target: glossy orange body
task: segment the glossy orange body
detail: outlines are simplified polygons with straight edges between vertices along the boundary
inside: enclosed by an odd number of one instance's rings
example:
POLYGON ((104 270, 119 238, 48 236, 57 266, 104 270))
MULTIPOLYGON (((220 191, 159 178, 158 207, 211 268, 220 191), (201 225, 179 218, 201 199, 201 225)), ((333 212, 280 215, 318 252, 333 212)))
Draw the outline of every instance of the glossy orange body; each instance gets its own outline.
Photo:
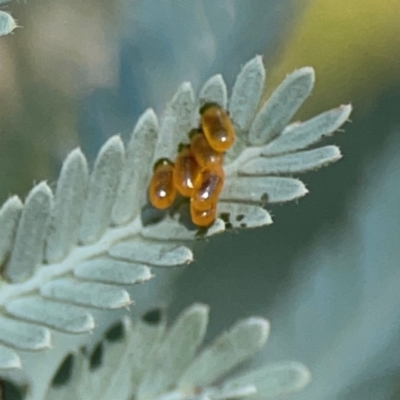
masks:
POLYGON ((211 147, 218 152, 225 152, 232 146, 235 140, 235 132, 231 121, 227 113, 222 108, 217 105, 211 105, 206 107, 201 112, 201 117, 200 121, 201 127, 211 147))
POLYGON ((164 159, 157 163, 154 169, 153 175, 150 182, 149 191, 149 198, 150 202, 155 208, 160 209, 165 209, 171 206, 175 199, 177 194, 177 190, 174 184, 173 176, 174 170, 174 166, 171 161, 164 159))
POLYGON ((192 201, 191 203, 190 210, 192 221, 195 225, 202 227, 206 227, 210 225, 214 222, 216 215, 216 207, 214 206, 207 210, 200 211, 195 208, 194 207, 192 201))
POLYGON ((192 152, 198 164, 202 167, 212 164, 223 164, 223 153, 217 151, 212 148, 208 142, 206 136, 200 132, 193 135, 190 146, 192 152))
POLYGON ((197 176, 200 171, 200 167, 191 151, 190 147, 184 147, 179 153, 175 161, 175 166, 174 170, 173 179, 175 187, 182 196, 186 197, 190 197, 194 188, 194 182, 197 176))
POLYGON ((204 211, 209 210, 213 207, 216 207, 219 195, 222 189, 225 175, 223 169, 219 164, 205 167, 201 170, 196 178, 193 192, 191 198, 191 207, 199 211, 204 211))

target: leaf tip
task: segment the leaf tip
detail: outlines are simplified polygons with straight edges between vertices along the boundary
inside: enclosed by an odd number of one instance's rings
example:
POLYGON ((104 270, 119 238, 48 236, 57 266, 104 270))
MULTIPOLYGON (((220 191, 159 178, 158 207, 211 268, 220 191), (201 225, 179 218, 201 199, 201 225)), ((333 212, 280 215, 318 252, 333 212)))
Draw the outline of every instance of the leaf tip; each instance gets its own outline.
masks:
POLYGON ((17 210, 17 211, 22 209, 23 205, 22 201, 20 199, 17 195, 15 195, 11 197, 4 203, 4 207, 9 207, 12 209, 17 210))
POLYGON ((18 26, 15 20, 9 13, 2 11, 0 11, 0 36, 3 36, 12 33, 18 26))
POLYGON ((209 313, 210 309, 209 305, 202 303, 195 303, 187 310, 189 311, 190 309, 190 313, 197 314, 200 316, 205 317, 207 317, 209 313))
POLYGON ((259 69, 264 69, 263 58, 263 56, 261 55, 256 55, 255 57, 246 63, 246 66, 250 66, 251 65, 258 68, 259 69))
POLYGON ((340 124, 342 124, 347 121, 350 121, 349 118, 353 110, 353 107, 351 103, 350 104, 342 105, 338 107, 338 109, 341 113, 341 121, 344 121, 340 124))
POLYGON ((50 200, 53 196, 53 193, 46 181, 43 181, 33 187, 29 193, 26 199, 26 203, 27 202, 32 198, 38 196, 36 195, 41 195, 50 200))
POLYGON ((246 326, 250 328, 250 327, 257 331, 258 331, 258 341, 261 347, 262 346, 263 346, 267 340, 270 332, 270 322, 266 319, 262 317, 251 317, 245 320, 245 322, 246 326))

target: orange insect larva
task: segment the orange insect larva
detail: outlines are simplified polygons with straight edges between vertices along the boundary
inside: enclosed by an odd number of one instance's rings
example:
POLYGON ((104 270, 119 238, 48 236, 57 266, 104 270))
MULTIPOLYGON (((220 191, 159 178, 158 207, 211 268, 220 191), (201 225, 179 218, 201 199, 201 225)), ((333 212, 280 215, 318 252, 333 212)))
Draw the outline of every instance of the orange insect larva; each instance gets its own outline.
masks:
POLYGON ((193 202, 191 202, 190 210, 192 221, 195 225, 202 227, 206 227, 210 225, 214 222, 216 215, 216 208, 217 207, 213 206, 209 209, 201 211, 197 210, 193 205, 193 202))
POLYGON ((173 175, 174 169, 174 165, 170 160, 166 159, 162 159, 155 164, 155 165, 149 188, 149 198, 150 202, 155 208, 160 209, 165 209, 171 206, 175 199, 176 198, 177 190, 174 184, 173 175))
POLYGON ((182 196, 186 197, 190 197, 192 193, 194 186, 194 182, 200 170, 200 167, 191 151, 190 147, 188 146, 183 148, 179 153, 175 161, 175 166, 173 175, 173 179, 175 187, 182 196))
POLYGON ((201 211, 209 210, 217 205, 218 198, 223 186, 225 174, 222 167, 216 164, 205 167, 201 170, 196 178, 194 185, 194 189, 191 196, 191 204, 196 210, 201 211))
POLYGON ((205 104, 200 111, 201 116, 200 123, 202 129, 206 137, 208 142, 213 149, 219 152, 225 152, 232 146, 235 140, 235 132, 231 121, 228 115, 221 107, 216 104, 205 104))
POLYGON ((208 142, 206 136, 201 132, 197 132, 192 136, 191 141, 190 147, 193 154, 198 164, 203 167, 212 164, 223 164, 223 153, 217 151, 212 148, 208 142))

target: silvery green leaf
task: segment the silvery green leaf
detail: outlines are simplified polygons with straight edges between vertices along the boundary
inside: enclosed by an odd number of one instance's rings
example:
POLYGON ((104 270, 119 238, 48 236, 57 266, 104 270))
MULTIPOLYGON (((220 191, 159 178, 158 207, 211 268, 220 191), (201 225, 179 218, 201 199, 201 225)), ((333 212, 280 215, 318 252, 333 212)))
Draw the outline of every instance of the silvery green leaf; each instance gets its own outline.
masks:
POLYGON ((117 287, 100 283, 84 282, 71 278, 65 278, 63 279, 53 280, 42 286, 40 292, 43 297, 91 307, 109 309, 114 309, 124 307, 130 305, 132 302, 127 291, 117 287))
POLYGON ((245 131, 249 129, 258 107, 264 87, 265 77, 265 71, 261 56, 256 56, 245 65, 238 75, 232 90, 232 93, 229 105, 229 111, 236 128, 241 131, 245 131))
POLYGON ((90 361, 85 353, 79 352, 75 355, 71 377, 67 384, 59 387, 51 387, 46 396, 45 400, 130 400, 135 390, 135 382, 140 379, 147 366, 147 360, 153 347, 157 345, 165 327, 163 323, 155 326, 137 322, 132 328, 132 322, 126 317, 123 321, 125 336, 121 341, 114 342, 102 341, 103 352, 101 364, 95 369, 90 368, 90 361))
POLYGON ((269 331, 269 323, 265 319, 253 317, 242 321, 233 326, 230 331, 224 333, 220 336, 194 360, 190 366, 185 371, 179 380, 178 385, 183 388, 188 388, 203 387, 214 382, 223 376, 233 368, 250 357, 264 345, 268 337, 269 331))
POLYGON ((46 250, 46 259, 49 263, 58 261, 66 255, 77 242, 78 234, 87 193, 88 177, 88 169, 86 159, 80 149, 74 149, 67 157, 63 165, 57 185, 54 201, 54 206, 51 215, 46 250))
POLYGON ((199 96, 199 100, 200 106, 209 103, 215 103, 220 105, 223 109, 227 109, 227 90, 226 85, 223 78, 221 74, 217 74, 212 77, 205 83, 200 91, 199 96))
POLYGON ((272 157, 259 157, 251 160, 243 165, 239 170, 239 174, 250 175, 259 175, 257 176, 300 173, 318 169, 342 158, 339 149, 335 146, 325 146, 320 148, 272 157))
POLYGON ((13 242, 15 235, 17 226, 20 218, 21 212, 23 206, 18 196, 13 196, 6 201, 3 205, 0 210, 0 225, 1 229, 0 244, 0 264, 2 265, 8 256, 12 247, 13 242))
POLYGON ((195 102, 193 90, 191 84, 188 82, 184 82, 178 89, 175 95, 167 106, 166 110, 163 116, 160 131, 159 138, 156 147, 153 163, 162 158, 166 158, 173 160, 177 154, 178 146, 181 142, 186 143, 188 142, 188 134, 192 126, 195 102))
POLYGON ((171 387, 185 370, 194 357, 199 346, 203 341, 206 330, 208 319, 208 306, 197 304, 184 311, 156 349, 143 377, 139 386, 137 394, 137 399, 145 399, 153 397, 164 392, 171 387))
POLYGON ((154 242, 146 240, 141 240, 137 239, 116 244, 110 248, 109 252, 112 257, 126 261, 133 262, 143 263, 155 266, 166 267, 180 265, 188 263, 193 260, 193 256, 191 250, 188 248, 179 244, 168 242, 154 242))
POLYGON ((124 161, 124 146, 119 136, 114 136, 107 141, 100 151, 95 164, 90 180, 88 195, 85 205, 82 219, 79 237, 81 242, 84 244, 92 243, 99 238, 102 233, 107 229, 111 222, 111 213, 119 183, 124 161))
POLYGON ((0 11, 0 36, 6 35, 11 33, 17 26, 16 22, 10 14, 3 11, 0 11))
POLYGON ((282 177, 240 177, 227 180, 222 191, 220 198, 221 200, 247 202, 250 203, 258 202, 277 203, 294 200, 303 196, 308 192, 303 183, 297 179, 282 177))
MULTIPOLYGON (((189 229, 182 224, 181 222, 174 218, 166 217, 164 220, 157 224, 147 226, 142 229, 141 235, 146 238, 151 239, 160 240, 164 240, 168 239, 178 241, 192 241, 198 237, 199 230, 195 228, 189 229)), ((223 222, 217 218, 214 222, 212 226, 209 227, 203 236, 211 236, 223 232, 225 229, 223 222)))
POLYGON ((192 241, 195 237, 197 233, 197 229, 189 230, 178 220, 167 216, 164 220, 157 224, 149 225, 143 228, 141 234, 144 237, 149 239, 164 240, 166 239, 184 241, 192 241))
MULTIPOLYGON (((195 98, 190 83, 183 83, 167 108, 158 130, 158 120, 153 111, 147 110, 137 123, 126 153, 122 141, 117 137, 111 138, 101 149, 89 177, 84 156, 77 150, 71 153, 64 164, 57 187, 53 209, 51 192, 45 183, 36 186, 28 196, 19 218, 18 214, 21 206, 16 199, 6 203, 0 211, 0 228, 3 233, 0 246, 4 275, 10 282, 3 281, 0 290, 0 306, 22 319, 31 320, 39 330, 48 325, 64 332, 81 332, 93 329, 93 312, 101 326, 107 318, 106 313, 93 307, 116 307, 126 303, 123 290, 101 284, 134 284, 151 278, 150 266, 162 267, 185 264, 194 260, 190 248, 193 240, 199 237, 208 237, 224 230, 225 226, 234 228, 266 225, 271 222, 270 215, 260 207, 268 202, 273 203, 294 200, 307 193, 304 184, 297 179, 272 176, 263 177, 243 176, 252 159, 264 159, 269 168, 262 168, 262 173, 287 173, 324 164, 324 149, 283 156, 308 146, 339 127, 348 118, 350 106, 339 108, 308 121, 285 127, 312 87, 313 74, 310 68, 301 69, 287 78, 257 115, 265 77, 261 57, 256 57, 244 66, 235 83, 230 101, 227 101, 227 92, 222 76, 215 75, 202 88, 199 100, 195 98), (162 157, 174 158, 179 143, 188 141, 188 131, 198 123, 198 106, 206 101, 214 101, 228 108, 237 133, 236 145, 226 155, 224 167, 226 179, 218 207, 218 217, 212 226, 205 230, 188 230, 177 220, 186 222, 189 212, 173 209, 167 213, 152 214, 146 203, 149 178, 152 172, 153 162, 162 157), (36 293, 58 296, 58 301, 45 300, 36 293), (86 309, 70 303, 88 304, 86 309), (270 155, 280 155, 272 159, 270 155)), ((7 340, 7 325, 0 324, 0 342, 12 346, 7 340)), ((26 347, 26 338, 16 335, 14 340, 20 340, 22 348, 26 347)), ((31 346, 41 348, 41 342, 34 338, 31 346)), ((138 293, 149 291, 145 285, 136 288, 138 293)), ((65 335, 71 343, 78 345, 78 339, 65 335)), ((187 396, 208 397, 204 394, 191 393, 187 396)), ((147 304, 140 304, 139 310, 144 310, 147 304)), ((156 351, 153 343, 149 352, 156 351)), ((169 274, 168 269, 158 273, 169 274)), ((148 361, 145 353, 142 361, 148 361)))
POLYGON ((282 154, 300 150, 316 143, 324 137, 330 135, 338 129, 347 121, 352 110, 352 105, 343 105, 339 107, 323 113, 307 121, 301 123, 297 122, 288 126, 283 130, 282 134, 273 141, 263 147, 262 152, 262 156, 270 156, 282 154))
POLYGON ((264 366, 256 370, 244 371, 221 382, 221 377, 233 368, 251 356, 263 346, 269 333, 269 324, 265 319, 254 317, 239 322, 229 331, 224 333, 208 347, 196 356, 198 348, 204 338, 208 315, 208 307, 200 304, 196 304, 184 311, 170 329, 165 330, 165 320, 155 324, 138 320, 134 322, 126 316, 123 320, 124 336, 116 342, 102 341, 103 354, 101 364, 96 368, 91 370, 87 352, 76 354, 70 381, 64 386, 50 390, 45 400, 104 400, 112 398, 118 400, 129 400, 133 398, 141 400, 203 400, 256 399, 277 397, 301 389, 309 380, 310 376, 308 370, 300 364, 295 362, 280 363, 264 366), (209 385, 218 382, 217 386, 209 385))
POLYGON ((128 344, 127 351, 136 354, 130 361, 131 374, 132 388, 135 393, 141 381, 148 368, 149 363, 153 354, 160 343, 164 336, 166 327, 164 321, 155 325, 148 324, 141 321, 137 321, 128 333, 128 344))
POLYGON ((206 233, 202 236, 208 237, 221 233, 225 231, 225 225, 224 221, 220 218, 216 218, 213 224, 209 227, 208 226, 206 233))
POLYGON ((159 130, 157 117, 152 109, 147 109, 139 119, 133 131, 127 150, 125 165, 123 169, 117 196, 112 213, 113 222, 118 225, 125 223, 137 216, 146 199, 147 192, 142 189, 147 186, 150 177, 152 160, 159 130))
POLYGON ((286 125, 291 119, 305 100, 310 94, 314 84, 314 70, 309 67, 304 67, 294 72, 288 76, 272 94, 255 118, 251 126, 249 133, 249 142, 253 145, 263 145, 280 134, 286 125))
POLYGON ((303 389, 311 380, 311 375, 308 369, 303 365, 297 362, 281 362, 276 364, 266 365, 254 370, 246 372, 228 380, 224 386, 227 389, 232 389, 238 387, 243 387, 244 385, 253 384, 257 388, 257 392, 248 398, 252 400, 260 400, 284 396, 303 389))
POLYGON ((271 224, 272 220, 270 214, 265 210, 259 206, 237 203, 231 203, 220 201, 217 207, 217 211, 218 215, 223 216, 224 220, 230 227, 235 228, 253 228, 257 227, 271 224))
MULTIPOLYGON (((67 384, 59 387, 51 387, 46 396, 46 400, 107 400, 111 399, 120 400, 129 400, 133 391, 133 378, 134 378, 132 366, 136 361, 143 348, 140 342, 134 340, 135 334, 132 330, 131 326, 132 322, 126 318, 123 321, 123 326, 126 333, 125 337, 116 342, 109 342, 106 340, 101 343, 103 349, 101 363, 97 368, 91 368, 91 363, 86 353, 79 352, 75 355, 71 377, 67 384)), ((157 341, 155 336, 152 333, 157 329, 153 328, 142 333, 146 338, 157 341)), ((146 347, 145 351, 150 349, 146 347)))
POLYGON ((0 315, 0 341, 7 345, 13 346, 18 349, 34 351, 46 349, 50 348, 51 344, 51 336, 50 332, 47 328, 24 322, 0 315))
POLYGON ((17 282, 28 278, 32 273, 35 267, 42 261, 49 214, 52 206, 53 196, 51 190, 44 181, 33 188, 26 199, 17 230, 13 249, 11 254, 11 258, 5 269, 6 276, 13 282, 17 282))
POLYGON ((131 380, 132 378, 131 363, 133 358, 136 357, 136 349, 127 347, 127 341, 119 341, 111 345, 106 345, 104 341, 105 349, 103 352, 102 367, 89 376, 88 380, 91 385, 89 386, 91 390, 87 391, 85 387, 81 387, 81 396, 82 400, 86 399, 91 396, 94 399, 98 400, 102 399, 106 400, 111 399, 131 400, 132 386, 131 380))
POLYGON ((55 302, 43 299, 38 296, 26 296, 8 302, 5 308, 8 313, 12 316, 30 321, 40 323, 61 331, 69 333, 82 333, 90 331, 95 327, 92 315, 88 313, 86 309, 63 303, 55 302))
POLYGON ((2 345, 0 345, 0 370, 10 370, 12 369, 21 368, 21 361, 17 353, 9 348, 2 345))
POLYGON ((136 264, 105 258, 98 258, 100 259, 95 259, 79 264, 74 270, 74 275, 79 278, 106 283, 126 285, 136 284, 145 282, 153 277, 150 268, 142 264, 136 264))
POLYGON ((236 136, 234 145, 227 153, 225 157, 225 162, 231 162, 247 147, 248 131, 254 117, 258 108, 262 93, 264 88, 265 76, 265 71, 261 56, 257 56, 246 64, 238 75, 232 90, 232 95, 229 104, 229 110, 230 116, 234 124, 236 136))

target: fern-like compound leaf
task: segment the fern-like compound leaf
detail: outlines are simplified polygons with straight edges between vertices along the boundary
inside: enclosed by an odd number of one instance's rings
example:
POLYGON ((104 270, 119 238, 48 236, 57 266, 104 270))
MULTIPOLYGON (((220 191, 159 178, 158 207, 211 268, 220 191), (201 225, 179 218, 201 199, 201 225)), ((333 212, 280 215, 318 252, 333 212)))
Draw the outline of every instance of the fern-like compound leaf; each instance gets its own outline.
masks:
MULTIPOLYGON (((266 76, 261 57, 257 56, 243 67, 234 84, 230 98, 222 75, 212 76, 200 90, 197 99, 190 83, 183 83, 168 104, 160 120, 150 108, 138 120, 129 143, 125 146, 119 136, 113 136, 101 148, 92 171, 88 169, 86 158, 79 149, 72 150, 64 162, 54 194, 44 181, 33 188, 23 203, 16 197, 12 197, 0 208, 0 256, 3 280, 0 289, 0 368, 24 367, 24 359, 17 350, 39 350, 51 346, 53 333, 57 331, 70 334, 91 332, 105 314, 99 310, 125 307, 135 301, 133 289, 130 295, 124 285, 136 285, 152 279, 154 270, 186 264, 193 260, 191 245, 198 237, 211 236, 228 228, 256 227, 271 224, 271 217, 265 206, 297 199, 308 193, 305 184, 291 175, 315 169, 340 159, 340 152, 336 146, 307 149, 339 128, 349 117, 351 106, 342 106, 307 121, 287 125, 313 88, 314 72, 308 66, 289 75, 264 105, 260 103, 266 76), (199 107, 209 102, 217 103, 228 110, 236 131, 236 143, 226 155, 224 167, 226 178, 217 208, 218 218, 205 233, 188 224, 186 205, 171 212, 156 212, 147 205, 147 189, 154 162, 160 158, 175 158, 179 143, 188 143, 188 132, 199 125, 199 107)), ((186 382, 191 381, 190 374, 202 376, 193 365, 186 370, 186 382)), ((171 378, 158 378, 161 386, 171 378)), ((254 329, 260 326, 246 321, 254 329)), ((230 365, 225 358, 221 365, 230 365)))
POLYGON ((103 361, 98 369, 90 370, 87 356, 81 353, 76 356, 72 378, 64 387, 51 388, 45 400, 105 400, 111 398, 118 400, 126 400, 134 398, 141 400, 188 400, 203 399, 218 400, 247 398, 252 400, 275 398, 300 390, 310 382, 310 374, 306 367, 297 362, 281 362, 264 366, 250 371, 242 371, 234 376, 221 381, 228 373, 250 358, 265 345, 269 332, 269 322, 263 318, 251 317, 238 322, 228 331, 222 334, 206 348, 199 351, 205 335, 208 319, 208 307, 201 304, 195 304, 184 311, 170 329, 166 330, 164 320, 154 326, 142 321, 134 323, 128 319, 124 319, 125 335, 122 341, 112 344, 103 340, 103 361))

